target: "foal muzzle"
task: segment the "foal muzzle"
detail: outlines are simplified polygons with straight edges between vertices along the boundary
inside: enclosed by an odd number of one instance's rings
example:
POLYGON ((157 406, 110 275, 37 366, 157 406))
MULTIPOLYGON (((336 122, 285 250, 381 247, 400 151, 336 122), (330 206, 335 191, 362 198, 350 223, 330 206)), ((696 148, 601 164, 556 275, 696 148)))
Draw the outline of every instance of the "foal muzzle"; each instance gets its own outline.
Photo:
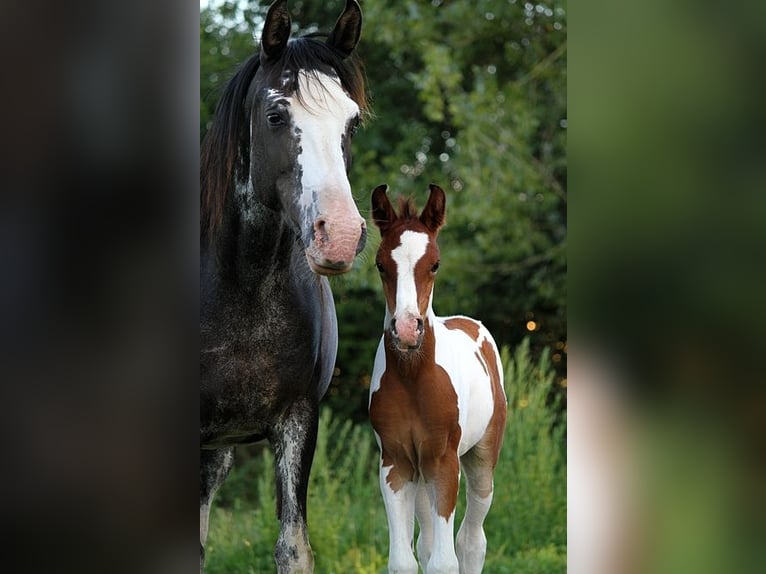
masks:
POLYGON ((423 342, 424 334, 424 323, 422 318, 411 315, 408 315, 402 318, 392 318, 390 326, 390 330, 394 344, 399 351, 411 351, 418 350, 423 342))

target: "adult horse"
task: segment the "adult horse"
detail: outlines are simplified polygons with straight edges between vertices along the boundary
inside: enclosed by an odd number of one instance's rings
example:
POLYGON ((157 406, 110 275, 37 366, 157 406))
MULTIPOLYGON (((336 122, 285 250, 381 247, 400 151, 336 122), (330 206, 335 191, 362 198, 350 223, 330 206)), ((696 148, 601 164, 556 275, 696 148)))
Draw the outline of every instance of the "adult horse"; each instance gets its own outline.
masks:
POLYGON ((280 532, 274 552, 278 573, 313 572, 313 558, 306 527, 307 484, 316 441, 319 401, 329 385, 337 351, 337 327, 333 297, 326 276, 347 272, 366 241, 365 223, 355 206, 347 176, 351 140, 366 106, 363 73, 353 53, 360 37, 362 17, 358 3, 349 0, 326 40, 316 35, 289 40, 291 23, 286 0, 276 0, 268 10, 258 52, 245 62, 224 90, 201 151, 201 314, 200 411, 201 427, 200 492, 200 568, 202 572, 211 498, 230 470, 234 446, 268 440, 274 450, 280 532))
POLYGON ((493 474, 503 439, 507 407, 503 386, 503 371, 497 347, 488 330, 479 322, 465 316, 437 317, 432 310, 433 288, 440 261, 437 235, 445 220, 445 196, 443 190, 434 184, 422 214, 418 215, 411 200, 401 200, 398 214, 389 201, 385 184, 375 189, 372 197, 373 219, 382 234, 376 260, 386 300, 385 330, 376 354, 370 390, 370 417, 381 452, 379 479, 389 525, 389 573, 418 574, 418 564, 411 549, 415 514, 421 529, 417 544, 418 556, 425 574, 478 574, 482 569, 487 548, 483 525, 493 497, 493 474), (461 468, 466 473, 467 503, 464 519, 453 544, 453 525, 461 468))

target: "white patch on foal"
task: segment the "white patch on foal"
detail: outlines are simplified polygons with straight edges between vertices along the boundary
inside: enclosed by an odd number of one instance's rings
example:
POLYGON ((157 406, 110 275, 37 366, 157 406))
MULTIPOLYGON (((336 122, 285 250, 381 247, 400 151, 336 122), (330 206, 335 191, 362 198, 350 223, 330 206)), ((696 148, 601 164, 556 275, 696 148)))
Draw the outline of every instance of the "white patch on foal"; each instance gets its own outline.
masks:
POLYGON ((417 289, 414 273, 415 265, 425 253, 430 239, 426 233, 407 230, 400 235, 400 245, 391 251, 391 257, 397 265, 397 279, 396 300, 394 313, 396 318, 403 317, 408 314, 419 316, 417 289))
POLYGON ((431 314, 428 319, 435 331, 436 340, 435 351, 435 362, 449 373, 458 398, 458 412, 461 437, 458 454, 462 456, 484 436, 494 412, 493 390, 489 380, 490 365, 486 365, 485 360, 481 353, 481 347, 485 342, 489 342, 494 352, 500 389, 503 393, 504 374, 496 344, 486 327, 478 321, 464 316, 440 317, 431 314), (475 341, 465 332, 458 329, 450 329, 445 326, 445 322, 451 319, 460 319, 472 322, 478 327, 479 338, 475 341))

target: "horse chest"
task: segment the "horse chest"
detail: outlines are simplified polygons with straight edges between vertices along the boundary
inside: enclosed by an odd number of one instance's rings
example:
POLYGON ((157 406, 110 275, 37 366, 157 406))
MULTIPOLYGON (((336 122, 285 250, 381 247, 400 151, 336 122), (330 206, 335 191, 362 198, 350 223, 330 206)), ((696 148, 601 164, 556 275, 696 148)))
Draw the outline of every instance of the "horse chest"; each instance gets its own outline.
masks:
POLYGON ((252 438, 265 433, 275 420, 296 397, 311 393, 316 385, 323 330, 320 318, 318 296, 310 293, 296 295, 285 289, 275 291, 261 289, 244 292, 227 292, 222 289, 203 317, 201 337, 202 350, 200 368, 201 390, 201 419, 203 440, 211 442, 252 442, 252 438))
POLYGON ((448 374, 438 364, 428 364, 415 373, 402 374, 393 366, 383 372, 376 390, 371 394, 370 409, 370 419, 383 447, 384 465, 392 464, 400 468, 410 468, 404 473, 414 475, 426 461, 440 458, 449 450, 457 450, 461 435, 459 420, 458 397, 448 374))

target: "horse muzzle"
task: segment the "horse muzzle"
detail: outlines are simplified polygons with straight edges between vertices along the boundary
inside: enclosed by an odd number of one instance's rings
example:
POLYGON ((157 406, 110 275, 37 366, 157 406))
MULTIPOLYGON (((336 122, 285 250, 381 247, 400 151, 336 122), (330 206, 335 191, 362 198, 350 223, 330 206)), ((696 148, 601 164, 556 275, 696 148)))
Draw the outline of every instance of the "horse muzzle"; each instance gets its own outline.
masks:
POLYGON ((357 213, 357 217, 345 218, 331 218, 320 216, 314 221, 312 241, 306 251, 307 260, 312 271, 321 275, 336 275, 348 272, 352 268, 355 257, 365 248, 367 234, 366 223, 357 213))
POLYGON ((412 315, 408 315, 403 318, 392 318, 390 326, 390 332, 396 349, 403 352, 415 351, 419 349, 423 341, 425 331, 423 319, 412 315))

